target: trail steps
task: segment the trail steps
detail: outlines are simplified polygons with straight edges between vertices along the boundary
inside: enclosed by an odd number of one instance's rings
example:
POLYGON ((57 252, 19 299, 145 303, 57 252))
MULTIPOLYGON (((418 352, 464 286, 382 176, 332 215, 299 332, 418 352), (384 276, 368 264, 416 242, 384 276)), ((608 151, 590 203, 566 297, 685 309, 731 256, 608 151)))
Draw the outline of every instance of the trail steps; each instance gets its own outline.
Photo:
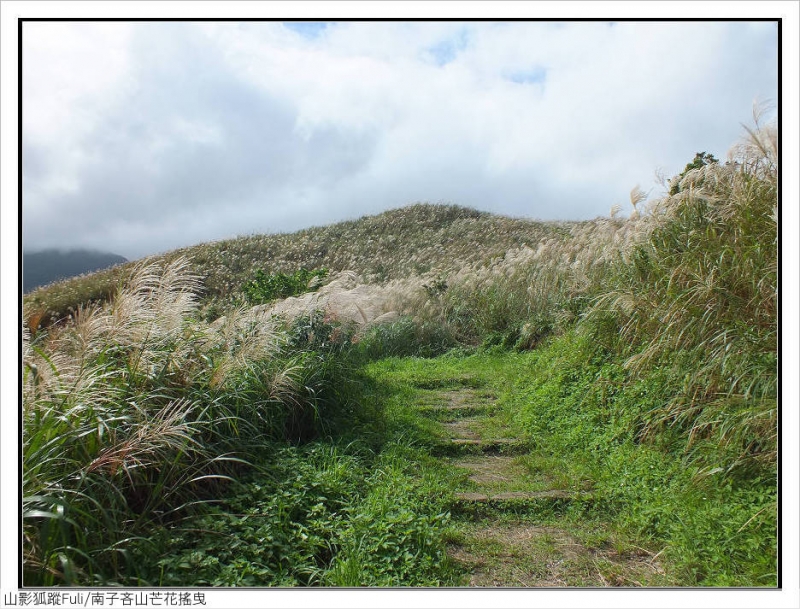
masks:
POLYGON ((389 359, 375 366, 375 379, 386 382, 388 403, 402 418, 400 431, 414 438, 415 459, 406 462, 411 471, 420 470, 420 490, 443 519, 438 531, 437 547, 448 586, 520 588, 564 587, 585 588, 616 586, 666 586, 677 581, 663 571, 659 558, 665 552, 617 527, 613 507, 597 489, 591 464, 569 460, 556 453, 548 437, 532 434, 520 407, 531 388, 525 377, 518 377, 515 366, 528 367, 528 359, 479 353, 463 357, 457 355, 434 358, 389 359))
POLYGON ((530 567, 530 558, 542 544, 558 538, 557 551, 553 555, 582 548, 566 532, 540 526, 528 521, 513 522, 513 517, 520 509, 547 510, 560 509, 580 494, 552 486, 546 476, 533 474, 525 462, 525 457, 530 451, 530 445, 496 420, 493 396, 462 388, 453 391, 439 390, 435 404, 427 404, 422 411, 439 421, 442 440, 432 449, 435 454, 465 474, 453 498, 452 513, 463 520, 470 537, 463 542, 451 544, 448 553, 453 560, 471 570, 468 585, 475 587, 504 587, 563 586, 567 582, 561 575, 557 560, 543 567, 530 567), (475 549, 483 544, 492 544, 502 550, 492 550, 489 555, 475 549), (492 523, 504 515, 506 523, 512 516, 512 523, 502 526, 492 523))
POLYGON ((478 394, 477 390, 461 388, 453 391, 441 391, 439 403, 427 407, 427 411, 438 418, 444 435, 443 441, 433 449, 434 454, 450 459, 451 464, 470 473, 464 490, 454 494, 456 510, 474 504, 495 504, 555 500, 563 501, 571 499, 573 495, 563 489, 521 490, 514 486, 525 479, 525 468, 519 465, 517 456, 526 454, 530 449, 527 442, 517 437, 511 437, 508 429, 494 425, 492 433, 488 432, 486 424, 493 415, 493 410, 490 404, 481 403, 492 399, 491 394, 478 394))
POLYGON ((439 424, 440 440, 430 451, 461 475, 452 498, 451 510, 464 536, 450 544, 447 555, 469 573, 466 585, 473 587, 501 587, 636 586, 639 575, 655 568, 648 554, 621 554, 613 548, 589 548, 566 529, 542 525, 538 517, 563 513, 573 501, 592 501, 591 493, 577 481, 551 479, 548 472, 532 467, 530 457, 532 448, 529 442, 516 436, 500 419, 493 394, 473 388, 432 386, 420 410, 439 424))

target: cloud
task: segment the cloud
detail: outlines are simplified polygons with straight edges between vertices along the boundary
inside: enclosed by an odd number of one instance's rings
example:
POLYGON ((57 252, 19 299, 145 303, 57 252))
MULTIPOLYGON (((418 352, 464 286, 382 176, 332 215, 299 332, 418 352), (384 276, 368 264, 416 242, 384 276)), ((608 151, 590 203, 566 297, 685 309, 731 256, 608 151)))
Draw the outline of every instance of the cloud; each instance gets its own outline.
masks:
POLYGON ((367 160, 371 144, 367 133, 356 137, 331 125, 303 135, 295 130, 296 111, 288 102, 230 73, 216 49, 194 30, 167 26, 157 32, 138 32, 129 43, 138 62, 129 75, 136 83, 127 99, 107 106, 92 128, 75 142, 86 153, 73 188, 63 188, 45 199, 35 189, 45 151, 38 142, 28 144, 27 153, 33 158, 29 207, 34 222, 25 222, 26 238, 34 241, 83 235, 90 245, 99 235, 121 249, 161 248, 214 238, 221 228, 225 236, 253 229, 251 210, 265 211, 275 204, 292 205, 285 192, 309 179, 319 188, 325 188, 340 176, 354 171, 367 160), (52 213, 46 218, 34 214, 46 206, 52 213), (187 232, 189 226, 198 232, 187 232))
POLYGON ((606 213, 638 183, 647 190, 657 169, 676 174, 700 149, 722 156, 739 135, 756 97, 776 99, 777 91, 777 29, 773 23, 699 22, 542 23, 530 22, 353 22, 57 23, 37 22, 24 24, 23 233, 25 249, 78 246, 110 250, 131 258, 198 242, 249 233, 288 230, 355 217, 420 200, 451 202, 508 214, 544 218, 589 218, 606 213))

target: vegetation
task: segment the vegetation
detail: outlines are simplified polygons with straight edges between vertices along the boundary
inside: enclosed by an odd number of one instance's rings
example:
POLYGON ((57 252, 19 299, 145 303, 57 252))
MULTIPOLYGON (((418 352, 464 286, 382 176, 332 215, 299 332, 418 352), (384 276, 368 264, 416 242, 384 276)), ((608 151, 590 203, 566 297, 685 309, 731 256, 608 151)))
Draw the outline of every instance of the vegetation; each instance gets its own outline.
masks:
POLYGON ((213 326, 192 319, 199 279, 189 272, 186 260, 178 259, 162 269, 152 263, 140 265, 133 279, 107 306, 80 309, 72 325, 24 336, 23 489, 27 578, 28 583, 103 583, 110 573, 116 577, 133 569, 127 546, 157 523, 168 523, 194 504, 220 493, 247 460, 260 454, 266 442, 306 439, 320 432, 334 402, 325 393, 335 366, 329 356, 336 342, 328 340, 328 354, 303 345, 301 321, 287 329, 280 329, 273 320, 248 309, 232 310, 223 322, 213 326))
POLYGON ((203 245, 38 290, 25 298, 23 405, 24 566, 26 584, 422 586, 468 584, 470 563, 454 558, 453 548, 503 570, 495 545, 514 531, 538 531, 517 553, 531 580, 564 585, 776 586, 777 571, 777 267, 777 138, 774 126, 755 127, 722 165, 704 153, 667 187, 670 194, 643 207, 641 191, 631 192, 632 216, 550 224, 504 218, 452 206, 417 205, 364 219, 285 235, 257 236, 203 245), (414 278, 392 322, 359 328, 324 310, 283 322, 250 305, 313 289, 327 271, 353 270, 372 283, 414 278), (515 492, 551 492, 554 502, 524 501, 512 508, 488 506, 494 529, 456 501, 463 477, 442 445, 443 425, 467 426, 473 431, 516 440, 506 476, 515 492), (585 549, 558 563, 566 568, 555 580, 545 575, 560 540, 585 549), (442 405, 469 395, 484 418, 464 421, 442 405), (633 569, 632 547, 649 561, 645 571, 633 569))
POLYGON ((680 184, 682 179, 691 171, 699 169, 707 165, 720 163, 719 161, 713 154, 703 151, 695 154, 695 158, 689 163, 685 167, 683 172, 673 180, 670 189, 670 195, 676 195, 680 190, 680 184))
POLYGON ((244 285, 243 290, 248 301, 252 304, 261 304, 270 302, 277 299, 290 297, 312 290, 318 286, 318 281, 326 277, 329 271, 325 268, 312 271, 302 268, 291 274, 280 273, 268 275, 260 269, 256 271, 255 278, 244 285), (313 280, 317 280, 315 284, 311 285, 313 280))
MULTIPOLYGON (((507 218, 452 205, 417 204, 376 215, 331 225, 306 229, 290 234, 255 235, 197 245, 150 257, 145 261, 162 265, 180 257, 189 261, 189 272, 202 278, 202 290, 197 296, 201 314, 213 317, 237 300, 245 301, 244 286, 255 279, 259 269, 266 275, 293 274, 301 268, 316 269, 326 268, 332 274, 347 270, 355 272, 369 282, 378 283, 427 274, 439 275, 484 265, 489 261, 504 256, 510 248, 533 247, 550 235, 566 233, 565 225, 507 218), (482 235, 480 248, 475 245, 475 235, 482 235)), ((135 270, 135 262, 83 277, 46 286, 25 295, 24 301, 27 314, 35 317, 41 327, 66 319, 87 302, 106 303, 135 270)))
POLYGON ((182 525, 176 534, 167 529, 160 530, 168 554, 157 562, 149 579, 161 585, 266 586, 326 585, 331 586, 425 586, 446 584, 448 572, 441 539, 448 520, 441 501, 425 495, 432 485, 418 482, 412 463, 417 454, 413 448, 394 443, 378 456, 363 448, 316 443, 278 449, 270 462, 261 463, 261 470, 237 483, 228 498, 182 525))

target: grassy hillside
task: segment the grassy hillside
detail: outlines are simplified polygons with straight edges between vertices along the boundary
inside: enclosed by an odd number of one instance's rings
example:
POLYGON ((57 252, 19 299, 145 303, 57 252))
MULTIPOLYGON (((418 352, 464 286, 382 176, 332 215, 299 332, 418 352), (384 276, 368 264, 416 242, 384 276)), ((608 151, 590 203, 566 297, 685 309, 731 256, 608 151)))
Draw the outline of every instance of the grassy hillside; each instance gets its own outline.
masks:
MULTIPOLYGON (((257 270, 273 273, 291 273, 302 267, 309 269, 324 267, 333 272, 351 270, 373 283, 419 275, 444 273, 477 264, 484 264, 514 248, 524 246, 536 247, 543 239, 568 233, 571 223, 547 223, 508 218, 457 206, 418 204, 355 220, 283 234, 257 235, 196 245, 147 258, 145 262, 160 263, 182 257, 189 261, 191 272, 202 279, 199 297, 202 306, 220 303, 241 294, 242 286, 253 278, 257 270)), ((45 325, 67 316, 84 303, 106 301, 135 268, 136 261, 116 268, 44 287, 25 296, 26 311, 45 325)))
MULTIPOLYGON (((499 217, 454 206, 417 205, 354 221, 282 235, 256 236, 196 246, 34 292, 25 299, 23 413, 24 559, 28 584, 80 583, 266 585, 441 585, 460 581, 444 551, 446 540, 463 534, 448 529, 451 474, 431 454, 434 427, 412 411, 396 376, 406 368, 419 377, 419 361, 405 357, 449 354, 429 368, 450 375, 480 365, 469 354, 489 354, 498 373, 479 377, 496 393, 502 414, 523 440, 529 463, 547 463, 562 479, 578 476, 592 496, 564 514, 581 531, 594 521, 669 562, 666 580, 681 585, 775 586, 777 567, 777 267, 777 132, 769 126, 751 131, 726 162, 690 167, 668 185, 669 195, 644 207, 635 190, 633 216, 572 223, 543 223, 499 217), (372 284, 420 275, 420 289, 406 295, 405 315, 385 325, 362 329, 319 313, 282 323, 244 304, 242 289, 260 271, 296 276, 300 267, 355 271, 372 284), (397 503, 386 502, 387 488, 397 492, 397 503)), ((425 378, 432 388, 448 378, 425 378)))

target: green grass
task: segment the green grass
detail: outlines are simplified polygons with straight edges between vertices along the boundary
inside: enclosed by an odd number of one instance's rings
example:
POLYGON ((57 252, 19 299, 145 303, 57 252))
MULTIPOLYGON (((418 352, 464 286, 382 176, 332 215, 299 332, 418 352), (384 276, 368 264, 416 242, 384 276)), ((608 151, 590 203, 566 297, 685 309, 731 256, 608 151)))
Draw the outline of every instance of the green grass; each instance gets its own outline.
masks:
MULTIPOLYGON (((694 453, 685 449, 685 436, 676 431, 644 440, 640 432, 648 420, 649 412, 671 396, 669 372, 655 371, 646 379, 628 379, 622 366, 594 357, 591 343, 573 333, 565 335, 530 356, 528 372, 516 382, 518 391, 508 403, 540 451, 554 459, 569 462, 572 476, 590 480, 598 504, 590 509, 599 511, 643 543, 664 545, 663 559, 669 560, 684 585, 775 586, 777 569, 776 538, 776 475, 770 467, 727 475, 724 461, 711 476, 694 461, 694 453)), ((725 453, 716 452, 717 458, 725 458, 725 453)))

